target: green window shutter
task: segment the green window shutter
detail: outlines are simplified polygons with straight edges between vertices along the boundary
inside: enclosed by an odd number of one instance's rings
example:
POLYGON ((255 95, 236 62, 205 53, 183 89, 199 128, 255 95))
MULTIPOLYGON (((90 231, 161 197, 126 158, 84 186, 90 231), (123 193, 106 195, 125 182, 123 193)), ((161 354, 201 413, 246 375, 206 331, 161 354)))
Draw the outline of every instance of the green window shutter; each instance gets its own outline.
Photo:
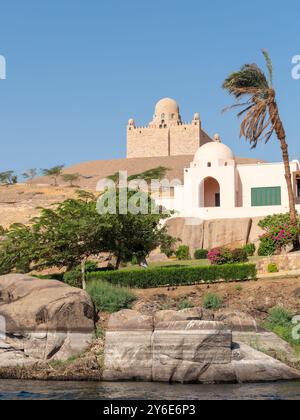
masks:
POLYGON ((282 204, 281 193, 281 187, 264 187, 262 188, 252 188, 251 191, 251 199, 252 205, 253 207, 266 206, 278 206, 282 204))

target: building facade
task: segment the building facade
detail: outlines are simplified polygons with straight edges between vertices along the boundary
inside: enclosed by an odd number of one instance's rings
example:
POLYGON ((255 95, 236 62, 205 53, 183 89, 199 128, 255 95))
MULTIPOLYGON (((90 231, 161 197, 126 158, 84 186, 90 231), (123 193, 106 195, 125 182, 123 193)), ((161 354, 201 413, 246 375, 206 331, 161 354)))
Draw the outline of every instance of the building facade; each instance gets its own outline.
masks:
MULTIPOLYGON (((206 144, 200 147, 189 167, 184 170, 184 185, 175 187, 174 196, 161 201, 162 205, 177 212, 177 216, 207 220, 214 219, 224 219, 250 217, 261 217, 278 213, 285 213, 289 211, 289 202, 283 163, 273 163, 237 164, 233 152, 216 137, 215 141, 206 144)), ((293 178, 293 186, 297 204, 297 209, 300 213, 300 161, 292 161, 290 165, 293 178)))
POLYGON ((181 117, 179 107, 176 101, 169 98, 159 100, 155 108, 155 113, 153 119, 147 127, 137 127, 133 118, 129 120, 127 128, 127 158, 161 157, 167 156, 194 155, 201 146, 213 140, 203 131, 199 114, 195 113, 191 123, 183 123, 181 117))

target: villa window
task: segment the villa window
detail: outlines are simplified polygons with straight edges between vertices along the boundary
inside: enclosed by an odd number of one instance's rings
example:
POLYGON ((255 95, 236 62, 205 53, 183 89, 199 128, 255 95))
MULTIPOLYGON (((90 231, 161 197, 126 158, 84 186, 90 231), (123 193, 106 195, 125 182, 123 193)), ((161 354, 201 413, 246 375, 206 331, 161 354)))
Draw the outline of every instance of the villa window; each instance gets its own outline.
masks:
POLYGON ((251 191, 251 197, 252 207, 271 206, 280 206, 282 203, 281 191, 281 187, 265 187, 261 188, 252 188, 251 191))
POLYGON ((213 166, 212 165, 211 162, 208 162, 207 164, 207 168, 208 166, 209 168, 213 166))

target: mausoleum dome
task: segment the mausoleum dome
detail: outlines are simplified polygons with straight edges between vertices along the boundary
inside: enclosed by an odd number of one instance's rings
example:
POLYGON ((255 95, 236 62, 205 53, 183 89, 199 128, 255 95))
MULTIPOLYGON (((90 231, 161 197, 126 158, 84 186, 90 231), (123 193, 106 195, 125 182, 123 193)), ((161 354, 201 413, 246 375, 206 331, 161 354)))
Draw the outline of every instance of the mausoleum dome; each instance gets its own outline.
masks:
POLYGON ((162 117, 160 116, 164 114, 169 115, 173 115, 171 114, 179 115, 179 107, 177 103, 174 99, 166 98, 161 100, 157 103, 157 104, 155 108, 155 115, 158 117, 162 117))
POLYGON ((234 155, 232 151, 229 147, 222 143, 218 142, 209 142, 199 148, 195 155, 194 160, 194 162, 205 161, 210 162, 216 160, 232 160, 234 159, 234 155))

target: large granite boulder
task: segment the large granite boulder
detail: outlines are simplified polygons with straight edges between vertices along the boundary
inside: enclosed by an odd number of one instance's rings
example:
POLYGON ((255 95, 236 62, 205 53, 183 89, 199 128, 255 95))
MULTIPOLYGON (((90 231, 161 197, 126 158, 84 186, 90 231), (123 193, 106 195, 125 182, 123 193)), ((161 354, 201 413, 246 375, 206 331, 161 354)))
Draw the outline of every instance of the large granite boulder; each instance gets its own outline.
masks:
POLYGON ((107 326, 105 345, 105 369, 103 374, 103 378, 110 381, 127 380, 151 381, 152 377, 152 346, 153 324, 153 318, 149 316, 145 316, 136 311, 128 310, 124 310, 111 315, 110 319, 107 326))
POLYGON ((221 246, 240 247, 248 243, 252 226, 252 218, 231 219, 209 220, 205 221, 195 218, 179 218, 181 217, 169 219, 166 223, 170 235, 181 240, 183 244, 188 245, 192 255, 196 249, 210 249, 221 246))
POLYGON ((251 218, 243 218, 241 219, 233 219, 213 220, 209 220, 204 222, 204 228, 203 249, 211 249, 220 246, 227 246, 235 248, 241 247, 247 243, 251 226, 251 218))
POLYGON ((251 331, 256 333, 258 331, 258 327, 256 322, 254 318, 250 315, 246 313, 236 310, 226 309, 222 309, 215 313, 215 320, 222 322, 229 327, 233 332, 238 331, 247 332, 251 331))
POLYGON ((26 364, 44 360, 65 359, 84 350, 91 340, 94 327, 94 308, 88 295, 82 290, 73 288, 61 282, 52 280, 42 280, 25 275, 12 274, 0 277, 0 317, 3 331, 0 337, 0 366, 9 366, 17 364, 26 364))
POLYGON ((209 365, 215 365, 230 364, 231 360, 231 353, 232 335, 230 330, 225 328, 224 324, 210 321, 176 321, 157 324, 153 336, 153 344, 152 351, 153 353, 152 380, 158 382, 195 382, 200 377, 205 367, 209 365))
POLYGON ((203 320, 203 312, 202 308, 197 307, 199 308, 194 307, 196 308, 189 308, 178 311, 172 310, 163 310, 159 311, 154 314, 154 322, 155 326, 161 323, 165 323, 169 322, 180 321, 203 320))
POLYGON ((182 242, 182 244, 188 245, 192 254, 193 254, 195 250, 203 248, 204 228, 204 221, 200 219, 190 218, 185 218, 179 217, 177 218, 172 218, 166 222, 168 228, 168 232, 172 237, 180 239, 182 242))
POLYGON ((110 381, 131 380, 184 383, 238 383, 300 379, 300 373, 277 360, 251 347, 251 341, 256 342, 257 337, 256 326, 248 315, 236 311, 220 312, 215 316, 224 322, 200 320, 206 316, 200 309, 177 311, 159 311, 152 317, 143 315, 135 311, 126 310, 112 315, 109 321, 105 345, 104 380, 110 381), (232 333, 232 329, 237 332, 232 333))

